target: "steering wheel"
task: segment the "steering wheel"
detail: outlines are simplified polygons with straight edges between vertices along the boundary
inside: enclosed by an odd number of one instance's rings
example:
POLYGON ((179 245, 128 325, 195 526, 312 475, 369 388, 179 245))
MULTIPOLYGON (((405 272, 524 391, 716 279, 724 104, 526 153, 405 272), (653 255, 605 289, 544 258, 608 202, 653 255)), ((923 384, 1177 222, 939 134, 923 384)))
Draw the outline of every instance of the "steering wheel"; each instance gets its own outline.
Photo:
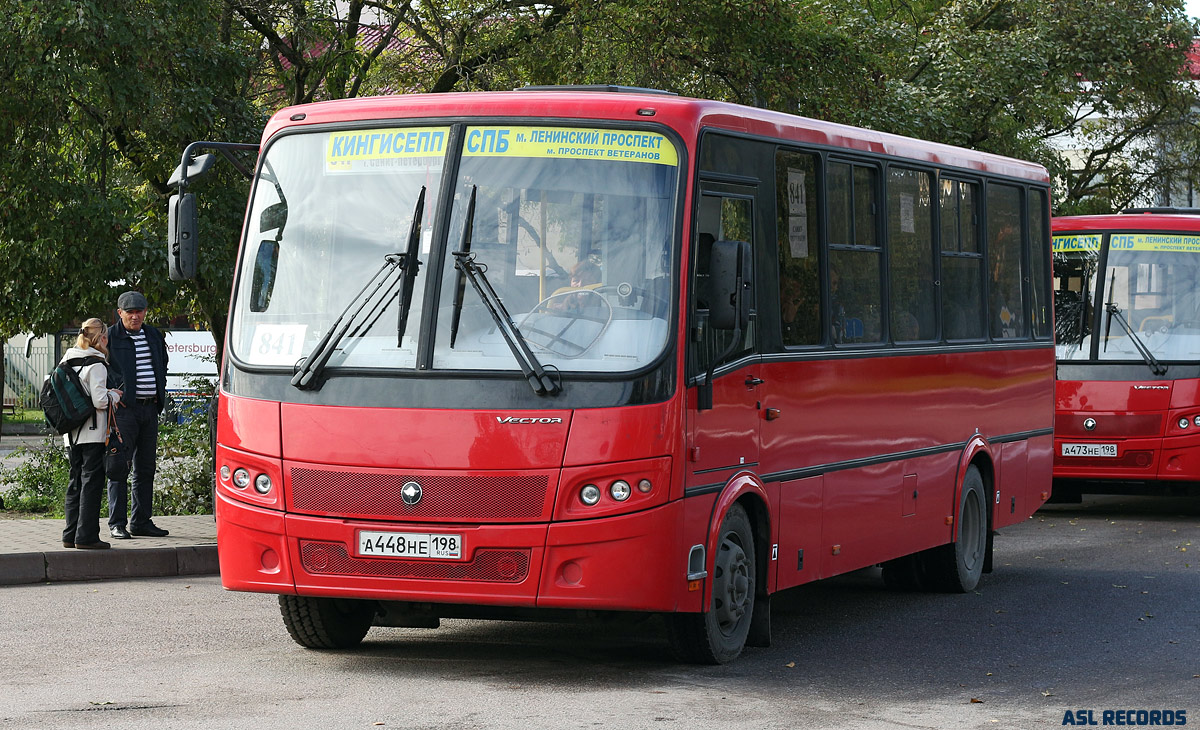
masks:
POLYGON ((615 285, 608 285, 597 287, 594 291, 602 294, 615 295, 618 302, 627 301, 635 295, 641 297, 641 303, 638 309, 652 315, 665 314, 669 307, 669 301, 648 289, 634 286, 626 282, 615 285))
POLYGON ((597 342, 612 320, 612 307, 605 296, 594 289, 580 288, 557 292, 540 301, 523 319, 519 325, 522 333, 529 342, 543 349, 567 358, 579 357, 585 353, 597 342))

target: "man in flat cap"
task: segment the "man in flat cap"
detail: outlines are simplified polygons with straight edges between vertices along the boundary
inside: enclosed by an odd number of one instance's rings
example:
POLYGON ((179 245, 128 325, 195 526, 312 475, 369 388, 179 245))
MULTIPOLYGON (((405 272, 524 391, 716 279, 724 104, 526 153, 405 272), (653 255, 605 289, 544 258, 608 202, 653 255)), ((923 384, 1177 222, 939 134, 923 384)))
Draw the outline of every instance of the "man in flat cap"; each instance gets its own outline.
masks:
POLYGON ((108 329, 111 371, 116 371, 115 377, 124 383, 121 405, 114 413, 127 456, 126 465, 132 464, 132 480, 129 473, 109 473, 107 482, 110 535, 117 539, 127 539, 132 536, 163 537, 169 533, 152 522, 152 496, 156 462, 159 416, 166 404, 166 378, 168 357, 163 334, 157 329, 144 323, 148 302, 141 292, 127 291, 119 296, 117 304, 119 321, 108 329), (132 493, 132 510, 126 527, 129 494, 132 493))

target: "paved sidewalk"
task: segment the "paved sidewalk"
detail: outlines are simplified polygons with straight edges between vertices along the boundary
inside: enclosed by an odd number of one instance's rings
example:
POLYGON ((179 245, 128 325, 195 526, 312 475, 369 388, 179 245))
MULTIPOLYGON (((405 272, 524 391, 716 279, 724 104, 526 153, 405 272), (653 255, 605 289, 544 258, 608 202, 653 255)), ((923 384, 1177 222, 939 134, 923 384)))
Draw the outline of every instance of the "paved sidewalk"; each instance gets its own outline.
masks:
POLYGON ((106 526, 102 524, 101 539, 113 545, 109 550, 81 550, 62 547, 63 519, 0 519, 0 586, 44 582, 186 575, 218 575, 215 521, 211 515, 194 516, 155 516, 155 524, 170 531, 170 535, 163 538, 134 537, 128 540, 115 540, 108 536, 106 526))

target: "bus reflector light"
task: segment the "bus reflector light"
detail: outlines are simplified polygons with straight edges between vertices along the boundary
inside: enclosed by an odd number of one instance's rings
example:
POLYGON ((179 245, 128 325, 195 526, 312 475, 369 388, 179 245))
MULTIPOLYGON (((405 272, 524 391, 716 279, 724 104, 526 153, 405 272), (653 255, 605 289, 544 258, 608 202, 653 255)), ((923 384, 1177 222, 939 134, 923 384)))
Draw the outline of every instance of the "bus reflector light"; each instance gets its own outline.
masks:
POLYGON ((622 480, 617 480, 610 485, 610 494, 616 501, 621 502, 625 501, 632 495, 632 489, 626 481, 622 480))
POLYGON ((260 563, 263 571, 269 573, 274 573, 279 571, 280 561, 278 553, 272 549, 266 547, 263 551, 260 557, 260 563))
POLYGON ((638 484, 638 490, 642 493, 649 493, 652 489, 652 483, 647 479, 641 479, 638 484))
POLYGON ((697 579, 688 581, 688 592, 694 592, 700 590, 702 581, 697 579))
POLYGON ((580 491, 580 499, 585 505, 592 506, 597 504, 600 500, 601 494, 600 488, 593 484, 586 484, 580 491))

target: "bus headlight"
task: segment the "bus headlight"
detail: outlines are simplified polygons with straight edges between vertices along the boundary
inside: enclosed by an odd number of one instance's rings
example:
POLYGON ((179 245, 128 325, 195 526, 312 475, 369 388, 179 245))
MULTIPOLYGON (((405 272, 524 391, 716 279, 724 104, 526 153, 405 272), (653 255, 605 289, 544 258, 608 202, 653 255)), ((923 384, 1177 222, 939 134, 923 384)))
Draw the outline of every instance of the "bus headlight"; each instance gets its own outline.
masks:
POLYGON ((1188 428, 1190 424, 1189 419, 1185 418, 1180 418, 1178 422, 1179 428, 1184 429, 1188 428))
POLYGON ((610 493, 615 501, 622 502, 628 499, 632 493, 632 489, 626 480, 617 480, 610 485, 610 493))
POLYGON ((244 489, 249 485, 251 480, 249 472, 243 468, 239 468, 233 471, 233 482, 236 487, 240 489, 244 489))
POLYGON ((255 480, 255 491, 261 494, 265 494, 269 493, 272 487, 272 483, 270 477, 265 474, 259 474, 255 480))
POLYGON ((599 487, 594 484, 585 484, 580 491, 580 499, 585 505, 592 506, 596 505, 599 501, 601 497, 601 491, 599 487))

